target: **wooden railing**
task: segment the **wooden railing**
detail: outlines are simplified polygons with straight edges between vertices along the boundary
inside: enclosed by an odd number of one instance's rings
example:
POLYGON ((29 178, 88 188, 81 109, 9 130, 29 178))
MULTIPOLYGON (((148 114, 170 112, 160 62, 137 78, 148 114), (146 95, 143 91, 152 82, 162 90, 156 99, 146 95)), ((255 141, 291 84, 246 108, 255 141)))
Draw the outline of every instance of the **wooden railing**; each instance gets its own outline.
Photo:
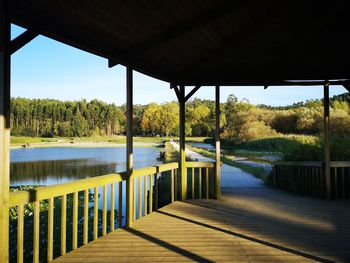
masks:
MULTIPOLYGON (((274 165, 272 175, 273 184, 277 187, 283 188, 291 191, 323 198, 326 197, 324 171, 324 164, 321 162, 279 162, 274 165)), ((338 161, 333 161, 331 164, 331 176, 330 180, 331 186, 331 198, 350 198, 350 162, 338 161)))
MULTIPOLYGON (((45 261, 51 261, 59 255, 64 255, 69 251, 107 234, 119 227, 123 226, 123 183, 128 175, 124 172, 90 178, 57 185, 10 193, 10 208, 17 213, 16 238, 15 236, 16 246, 17 262, 28 262, 28 254, 34 262, 45 261), (27 251, 24 256, 25 224, 25 220, 28 216, 32 218, 32 251, 27 251), (99 209, 99 196, 100 192, 102 197, 102 213, 99 209), (47 221, 40 223, 43 213, 47 214, 47 221), (59 228, 59 237, 54 238, 54 233, 59 228), (45 256, 40 250, 44 246, 46 250, 45 256), (67 244, 67 239, 71 240, 71 244, 67 244), (59 223, 54 220, 60 218, 59 223), (106 206, 109 199, 109 207, 106 206), (116 204, 118 208, 115 214, 116 204), (56 252, 59 245, 59 253, 56 252), (32 211, 29 215, 27 210, 32 211), (70 232, 71 238, 67 236, 70 232)), ((132 202, 133 213, 133 220, 136 220, 158 209, 159 201, 159 190, 170 192, 170 202, 177 201, 179 188, 178 163, 170 163, 162 165, 133 170, 134 188, 132 201, 126 199, 125 202, 132 202), (159 180, 168 175, 170 179, 170 189, 160 189, 159 180)), ((215 195, 214 191, 215 187, 214 172, 215 163, 197 162, 187 162, 186 166, 191 172, 187 182, 191 198, 208 198, 215 195)), ((13 260, 14 255, 10 255, 13 260)))

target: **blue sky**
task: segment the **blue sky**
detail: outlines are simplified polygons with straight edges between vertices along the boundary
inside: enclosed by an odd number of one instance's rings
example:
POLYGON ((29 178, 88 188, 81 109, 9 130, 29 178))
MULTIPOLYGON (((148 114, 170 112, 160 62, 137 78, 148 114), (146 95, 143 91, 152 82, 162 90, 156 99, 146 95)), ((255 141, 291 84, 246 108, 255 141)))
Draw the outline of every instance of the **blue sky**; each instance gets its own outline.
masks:
MULTIPOLYGON (((12 55, 12 97, 41 98, 51 98, 63 100, 78 100, 82 98, 89 100, 96 98, 110 103, 114 102, 118 105, 125 103, 125 69, 122 65, 110 69, 107 65, 107 60, 44 37, 40 36, 12 55)), ((266 90, 261 87, 221 87, 221 102, 225 101, 230 93, 241 99, 246 98, 254 104, 286 105, 301 101, 323 97, 323 87, 295 87, 270 87, 266 90)), ((134 72, 134 104, 147 104, 151 102, 161 103, 176 100, 175 92, 169 89, 168 83, 134 72)), ((203 87, 193 96, 203 99, 214 99, 214 87, 203 87)), ((330 95, 340 94, 346 92, 342 86, 331 86, 330 95)), ((23 29, 12 25, 12 39, 24 31, 23 29)))

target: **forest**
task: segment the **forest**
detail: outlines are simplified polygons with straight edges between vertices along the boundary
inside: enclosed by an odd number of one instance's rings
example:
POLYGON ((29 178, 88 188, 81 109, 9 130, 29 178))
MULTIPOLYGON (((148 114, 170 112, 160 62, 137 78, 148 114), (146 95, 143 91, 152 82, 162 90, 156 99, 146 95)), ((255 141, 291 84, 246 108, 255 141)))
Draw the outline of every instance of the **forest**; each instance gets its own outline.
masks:
MULTIPOLYGON (((125 133, 125 105, 118 106, 97 100, 64 101, 44 99, 11 98, 11 133, 15 136, 55 137, 59 136, 64 137, 102 136, 121 135, 125 133)), ((323 109, 321 100, 311 100, 282 107, 275 107, 264 105, 253 105, 246 99, 239 101, 234 95, 230 95, 225 103, 221 103, 221 113, 222 138, 237 143, 242 143, 260 138, 273 137, 283 134, 321 135, 323 130, 323 109)), ((161 104, 153 103, 146 105, 134 105, 134 134, 146 136, 178 136, 179 110, 177 102, 170 102, 161 104)), ((215 111, 214 101, 195 99, 186 103, 186 136, 209 136, 213 135, 215 111)), ((349 137, 350 133, 350 97, 347 93, 331 98, 331 135, 341 138, 349 137)))

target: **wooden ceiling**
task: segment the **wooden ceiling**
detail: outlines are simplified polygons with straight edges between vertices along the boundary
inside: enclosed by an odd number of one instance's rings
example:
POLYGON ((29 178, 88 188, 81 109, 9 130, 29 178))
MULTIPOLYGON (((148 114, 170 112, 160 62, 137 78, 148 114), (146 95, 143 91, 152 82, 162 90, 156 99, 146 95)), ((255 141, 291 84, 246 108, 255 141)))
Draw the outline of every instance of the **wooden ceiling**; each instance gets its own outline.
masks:
POLYGON ((260 0, 181 0, 174 1, 160 0, 97 1, 87 0, 12 0, 8 2, 11 21, 25 28, 35 30, 43 35, 108 59, 111 65, 117 64, 132 65, 135 70, 168 82, 185 85, 272 85, 282 83, 286 80, 299 80, 350 79, 350 21, 348 17, 350 10, 348 1, 260 0))

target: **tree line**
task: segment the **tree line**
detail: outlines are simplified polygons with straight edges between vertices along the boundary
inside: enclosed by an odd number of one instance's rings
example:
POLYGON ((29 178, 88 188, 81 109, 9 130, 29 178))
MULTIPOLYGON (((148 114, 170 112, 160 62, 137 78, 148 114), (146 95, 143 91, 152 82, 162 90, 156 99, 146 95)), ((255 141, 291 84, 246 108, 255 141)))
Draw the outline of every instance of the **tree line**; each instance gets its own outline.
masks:
MULTIPOLYGON (((114 104, 109 104, 95 99, 89 102, 83 99, 78 101, 63 101, 48 99, 11 98, 11 134, 18 136, 30 136, 53 137, 57 136, 68 137, 95 136, 108 136, 125 134, 125 105, 118 106, 114 104)), ((281 134, 298 134, 317 135, 323 132, 323 113, 322 100, 311 100, 282 107, 275 107, 264 105, 253 105, 246 99, 239 101, 234 95, 230 95, 225 102, 220 104, 221 116, 221 132, 223 138, 236 143, 240 143, 258 138, 272 137, 281 134)), ((168 102, 163 104, 151 103, 147 105, 134 105, 134 134, 149 136, 177 136, 179 123, 179 107, 177 102, 168 102)), ((210 100, 193 99, 186 104, 186 123, 185 130, 187 136, 212 136, 215 128, 215 102, 210 100)), ((331 103, 331 128, 332 134, 338 137, 348 137, 350 132, 350 111, 348 94, 343 94, 332 98, 331 103)))

